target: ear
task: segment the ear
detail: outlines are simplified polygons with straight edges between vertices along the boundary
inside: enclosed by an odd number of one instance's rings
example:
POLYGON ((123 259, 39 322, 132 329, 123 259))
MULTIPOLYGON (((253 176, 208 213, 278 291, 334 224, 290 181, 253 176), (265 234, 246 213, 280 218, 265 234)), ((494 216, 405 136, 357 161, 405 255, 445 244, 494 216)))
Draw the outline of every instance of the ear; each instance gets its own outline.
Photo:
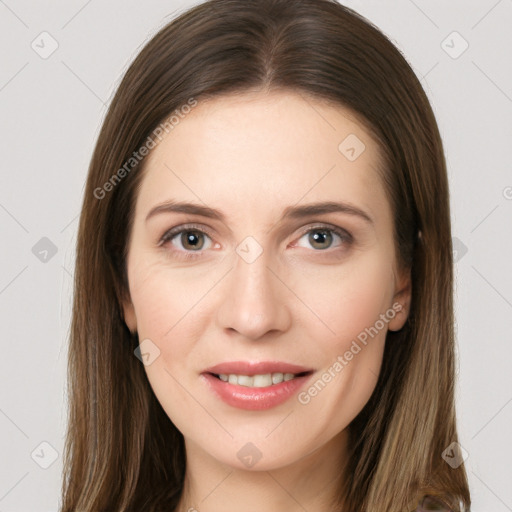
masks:
POLYGON ((123 299, 122 304, 123 314, 125 322, 130 331, 133 335, 137 330, 137 324, 135 310, 133 305, 130 299, 123 299))
POLYGON ((397 314, 389 321, 388 325, 389 331, 399 331, 405 324, 409 315, 412 293, 411 271, 408 269, 401 270, 396 280, 395 293, 391 307, 397 314))

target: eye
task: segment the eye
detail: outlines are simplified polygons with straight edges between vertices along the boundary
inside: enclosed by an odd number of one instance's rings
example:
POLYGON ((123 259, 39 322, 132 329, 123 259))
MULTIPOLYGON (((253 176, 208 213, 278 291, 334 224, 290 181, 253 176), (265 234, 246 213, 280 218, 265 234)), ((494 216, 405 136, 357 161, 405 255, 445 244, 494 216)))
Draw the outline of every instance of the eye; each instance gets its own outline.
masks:
POLYGON ((311 247, 318 250, 325 250, 334 247, 340 246, 350 242, 351 238, 349 234, 343 230, 325 226, 320 226, 309 229, 304 235, 303 234, 297 243, 298 246, 303 247, 311 247))
POLYGON ((183 231, 174 237, 171 241, 176 240, 181 247, 181 249, 196 251, 200 250, 204 248, 208 248, 208 240, 206 240, 207 236, 204 232, 188 230, 187 231, 183 231))
POLYGON ((202 250, 211 248, 212 244, 212 238, 203 231, 192 226, 187 227, 182 226, 172 229, 165 233, 161 239, 159 244, 163 244, 168 242, 176 248, 176 250, 183 252, 199 252, 202 250))

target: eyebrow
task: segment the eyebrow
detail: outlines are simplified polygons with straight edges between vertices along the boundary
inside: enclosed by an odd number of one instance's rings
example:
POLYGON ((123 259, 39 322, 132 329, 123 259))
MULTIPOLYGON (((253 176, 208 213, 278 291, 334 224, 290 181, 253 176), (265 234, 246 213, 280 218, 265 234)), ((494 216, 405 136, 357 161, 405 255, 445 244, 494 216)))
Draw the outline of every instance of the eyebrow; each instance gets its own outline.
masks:
MULTIPOLYGON (((332 202, 322 202, 309 204, 301 206, 290 206, 285 208, 282 219, 300 219, 311 216, 332 213, 343 213, 357 217, 370 224, 374 224, 372 217, 363 210, 353 205, 347 203, 330 201, 332 202)), ((184 213, 201 216, 218 220, 222 222, 226 220, 224 214, 218 210, 195 203, 169 200, 156 206, 150 210, 146 218, 146 222, 152 217, 160 213, 166 213, 171 212, 184 213)))

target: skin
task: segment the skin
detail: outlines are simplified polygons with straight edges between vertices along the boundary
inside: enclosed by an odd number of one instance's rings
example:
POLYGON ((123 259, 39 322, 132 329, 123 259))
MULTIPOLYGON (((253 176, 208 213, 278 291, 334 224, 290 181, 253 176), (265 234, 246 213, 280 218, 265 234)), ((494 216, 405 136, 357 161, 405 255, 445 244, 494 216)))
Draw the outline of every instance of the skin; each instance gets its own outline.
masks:
POLYGON ((155 395, 174 424, 184 435, 187 453, 186 486, 178 510, 239 511, 251 504, 251 510, 282 511, 323 511, 335 495, 348 445, 348 425, 366 404, 375 387, 381 364, 387 330, 399 330, 406 321, 410 299, 410 273, 397 268, 391 208, 378 171, 381 160, 380 148, 349 110, 290 91, 252 92, 200 102, 149 154, 137 199, 128 255, 129 300, 124 305, 125 322, 132 331, 137 330, 141 341, 149 338, 161 353, 145 370, 155 395), (305 405, 294 396, 279 406, 263 411, 245 411, 226 404, 209 391, 199 374, 208 367, 226 361, 284 361, 315 369, 312 384, 347 351, 360 333, 371 326, 398 301, 403 308, 305 405), (333 212, 296 219, 282 219, 285 208, 327 201, 345 202, 364 211, 373 222, 345 212, 333 212), (183 212, 162 212, 145 219, 153 207, 170 200, 191 202, 220 210, 225 221, 183 212), (198 235, 199 251, 178 235, 159 246, 162 236, 171 229, 191 223, 209 234, 198 235), (350 134, 355 134, 365 145, 365 150, 352 162, 337 147, 350 134), (250 264, 235 249, 248 235, 254 238, 264 252, 250 264), (248 442, 257 447, 262 457, 249 469, 236 454, 248 442), (319 246, 310 235, 333 226, 349 232, 353 239, 341 238, 329 231, 319 246), (184 259, 191 252, 195 259, 184 259))

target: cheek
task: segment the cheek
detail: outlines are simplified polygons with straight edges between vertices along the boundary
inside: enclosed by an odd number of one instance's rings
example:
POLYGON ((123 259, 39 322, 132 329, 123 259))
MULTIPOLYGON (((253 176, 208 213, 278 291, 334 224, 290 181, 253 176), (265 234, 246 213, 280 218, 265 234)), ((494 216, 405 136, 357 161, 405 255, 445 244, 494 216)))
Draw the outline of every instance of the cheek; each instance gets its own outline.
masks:
POLYGON ((209 290, 216 283, 214 273, 197 275, 187 270, 169 270, 162 262, 134 265, 130 277, 130 282, 134 285, 130 288, 131 298, 136 314, 138 335, 152 338, 165 342, 173 338, 174 333, 191 323, 191 318, 194 318, 194 326, 202 317, 199 313, 204 312, 205 298, 209 290))
MULTIPOLYGON (((322 365, 317 377, 305 391, 300 402, 308 407, 313 416, 332 421, 333 432, 342 425, 346 425, 364 406, 373 392, 381 366, 388 324, 396 312, 390 308, 393 294, 393 275, 387 258, 379 255, 357 259, 350 265, 338 269, 330 274, 316 275, 314 279, 308 278, 307 282, 316 282, 309 292, 310 306, 317 316, 307 315, 308 321, 304 321, 302 327, 308 334, 307 338, 313 341, 317 352, 321 354, 322 365)), ((304 289, 297 293, 306 293, 304 289)))
MULTIPOLYGON (((329 271, 325 271, 299 278, 294 285, 298 297, 305 297, 312 314, 300 315, 296 309, 295 318, 302 318, 303 325, 317 341, 317 346, 322 346, 325 353, 342 353, 349 349, 351 342, 360 335, 364 339, 364 333, 373 326, 390 307, 394 289, 394 282, 389 259, 386 255, 376 253, 354 258, 349 264, 340 266, 329 271)), ((379 321, 378 328, 384 336, 387 329, 387 321, 383 326, 379 321)))
POLYGON ((130 291, 137 319, 137 329, 140 341, 151 339, 150 347, 154 354, 152 362, 144 367, 149 382, 157 398, 169 417, 179 429, 190 430, 190 424, 201 424, 204 420, 204 410, 192 399, 188 390, 193 389, 194 374, 195 366, 188 366, 195 343, 210 316, 204 307, 208 302, 204 299, 208 291, 212 287, 211 278, 194 277, 192 286, 190 276, 183 282, 182 272, 171 271, 160 264, 134 266, 130 277, 133 284, 130 291))
POLYGON ((131 276, 131 297, 137 320, 137 329, 140 342, 149 338, 154 345, 150 345, 159 354, 152 364, 145 367, 148 378, 156 394, 163 403, 169 402, 166 408, 168 412, 185 406, 190 399, 179 384, 187 386, 197 377, 195 373, 202 365, 200 348, 197 343, 212 320, 212 310, 210 302, 215 291, 214 287, 219 278, 214 271, 210 273, 171 269, 159 263, 134 265, 131 276), (173 395, 173 401, 167 400, 173 395))

